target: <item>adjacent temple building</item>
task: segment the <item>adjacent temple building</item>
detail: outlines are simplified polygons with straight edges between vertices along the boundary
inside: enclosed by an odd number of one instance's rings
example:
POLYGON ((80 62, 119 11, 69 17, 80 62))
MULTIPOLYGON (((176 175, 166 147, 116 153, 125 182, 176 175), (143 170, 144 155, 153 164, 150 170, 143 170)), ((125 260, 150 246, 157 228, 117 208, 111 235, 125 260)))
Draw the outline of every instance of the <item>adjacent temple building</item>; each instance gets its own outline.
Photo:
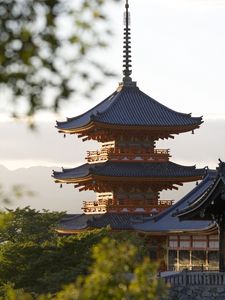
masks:
POLYGON ((204 169, 198 169, 194 166, 183 166, 170 161, 170 149, 157 149, 156 144, 157 140, 173 138, 177 134, 192 131, 200 127, 203 117, 193 117, 189 114, 179 113, 161 104, 140 90, 131 77, 131 48, 128 4, 126 0, 123 57, 123 79, 116 90, 103 101, 85 113, 73 118, 69 118, 64 122, 57 122, 57 128, 60 133, 67 134, 76 134, 84 140, 95 140, 101 143, 100 150, 96 151, 88 151, 85 164, 71 169, 64 169, 60 172, 54 172, 53 176, 56 182, 62 184, 72 184, 81 191, 92 190, 96 192, 97 199, 83 202, 83 214, 65 216, 60 225, 59 232, 65 234, 74 234, 81 231, 110 225, 113 230, 133 230, 149 236, 149 253, 153 259, 164 259, 164 269, 179 270, 183 268, 191 268, 202 266, 206 268, 217 267, 218 255, 218 235, 214 224, 210 221, 205 220, 191 221, 180 221, 175 212, 184 208, 190 203, 199 200, 213 182, 217 172, 204 169), (176 189, 184 183, 202 180, 193 190, 177 203, 173 204, 173 200, 159 200, 160 191, 176 189))

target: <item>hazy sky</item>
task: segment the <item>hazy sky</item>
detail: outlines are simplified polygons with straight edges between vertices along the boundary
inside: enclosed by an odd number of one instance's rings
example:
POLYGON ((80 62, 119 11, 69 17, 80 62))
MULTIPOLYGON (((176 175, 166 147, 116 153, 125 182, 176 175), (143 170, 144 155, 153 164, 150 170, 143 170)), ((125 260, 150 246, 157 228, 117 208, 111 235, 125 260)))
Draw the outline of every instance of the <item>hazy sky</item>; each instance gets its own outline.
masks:
MULTIPOLYGON (((132 77, 143 91, 162 103, 176 110, 212 118, 225 118, 225 90, 224 86, 225 72, 225 0, 142 0, 130 1, 132 40, 132 58, 133 72, 132 77)), ((111 41, 110 47, 101 53, 100 58, 110 67, 120 75, 122 71, 122 16, 124 3, 118 5, 109 6, 111 21, 115 34, 111 41)), ((102 100, 116 88, 118 80, 106 80, 104 86, 93 97, 93 103, 79 102, 79 109, 73 104, 63 110, 62 115, 75 115, 102 100)))
MULTIPOLYGON (((188 113, 192 112, 194 117, 203 115, 205 122, 204 129, 199 130, 195 137, 189 135, 179 136, 178 141, 182 140, 181 145, 184 155, 183 160, 191 161, 191 158, 184 159, 192 153, 192 149, 186 147, 185 142, 186 136, 194 146, 207 140, 207 150, 204 146, 204 155, 205 165, 210 164, 213 159, 210 155, 215 154, 215 159, 224 155, 223 134, 225 114, 225 1, 219 0, 130 0, 132 39, 133 80, 137 81, 140 88, 158 101, 177 111, 188 113), (214 154, 213 149, 216 142, 218 146, 214 154)), ((39 125, 39 133, 35 134, 26 130, 26 125, 17 123, 7 123, 1 122, 0 141, 0 163, 11 168, 35 165, 60 165, 64 163, 73 165, 83 160, 84 154, 82 150, 93 146, 83 145, 73 138, 68 142, 63 140, 54 128, 54 119, 44 114, 41 119, 46 121, 39 125), (69 154, 73 148, 73 155, 69 154)), ((112 38, 110 47, 97 55, 111 68, 121 75, 122 55, 122 30, 124 3, 108 6, 111 18, 111 23, 115 34, 112 38)), ((67 116, 74 116, 88 109, 102 100, 115 90, 120 79, 105 80, 104 86, 93 95, 93 100, 84 100, 74 99, 74 102, 64 106, 59 119, 63 119, 67 116)), ((203 161, 203 157, 195 147, 193 163, 197 160, 203 161)), ((175 141, 170 141, 169 145, 174 145, 175 141)))
MULTIPOLYGON (((139 88, 158 101, 177 111, 188 113, 192 112, 193 116, 203 115, 204 123, 199 130, 196 130, 194 136, 190 133, 180 135, 173 140, 159 143, 158 147, 171 149, 172 161, 187 165, 208 166, 215 169, 219 158, 225 161, 225 29, 225 0, 130 0, 132 39, 133 80, 137 81, 139 88)), ((39 115, 38 132, 29 131, 25 123, 7 121, 1 115, 0 122, 0 164, 12 169, 31 166, 74 167, 84 162, 86 151, 99 148, 95 142, 82 143, 78 138, 71 136, 64 139, 54 127, 56 118, 62 120, 66 117, 76 116, 100 102, 115 90, 122 76, 117 79, 106 79, 102 88, 95 93, 92 100, 86 100, 74 99, 74 102, 64 106, 59 117, 55 117, 45 114, 39 115)), ((115 34, 109 48, 96 54, 107 66, 120 75, 122 67, 122 30, 124 3, 108 5, 111 18, 111 24, 115 34)))
MULTIPOLYGON (((137 81, 139 88, 146 93, 160 102, 175 110, 186 113, 192 112, 193 116, 199 116, 203 115, 204 123, 194 134, 188 133, 179 135, 175 139, 159 143, 158 147, 171 149, 172 161, 187 165, 208 166, 213 169, 218 165, 218 157, 225 161, 225 27, 225 0, 130 0, 132 39, 133 80, 137 81)), ((87 150, 98 149, 97 143, 91 142, 82 143, 77 137, 70 136, 65 139, 54 127, 56 118, 63 121, 67 117, 76 116, 100 102, 115 90, 122 76, 122 44, 124 3, 119 4, 108 5, 111 19, 111 24, 115 34, 108 49, 95 54, 110 68, 121 76, 116 79, 106 79, 102 88, 95 93, 92 100, 74 99, 74 102, 64 106, 59 117, 46 114, 39 115, 38 129, 35 133, 28 129, 25 123, 8 121, 0 114, 0 163, 10 169, 35 166, 68 167, 74 167, 84 162, 87 150)), ((32 206, 39 208, 43 206, 52 209, 66 209, 72 212, 77 212, 82 204, 72 201, 76 198, 81 200, 86 198, 88 194, 79 193, 71 188, 71 195, 67 197, 63 188, 59 198, 65 198, 61 206, 61 199, 55 200, 54 193, 55 189, 60 190, 58 186, 53 184, 46 188, 52 198, 47 207, 43 196, 43 202, 36 200, 39 204, 31 203, 32 206)), ((47 169, 46 179, 43 178, 43 182, 48 183, 53 182, 47 169)), ((37 190, 45 189, 44 184, 40 189, 37 185, 37 190)), ((172 195, 165 198, 177 198, 172 195)), ((0 107, 4 100, 0 99, 0 107)))

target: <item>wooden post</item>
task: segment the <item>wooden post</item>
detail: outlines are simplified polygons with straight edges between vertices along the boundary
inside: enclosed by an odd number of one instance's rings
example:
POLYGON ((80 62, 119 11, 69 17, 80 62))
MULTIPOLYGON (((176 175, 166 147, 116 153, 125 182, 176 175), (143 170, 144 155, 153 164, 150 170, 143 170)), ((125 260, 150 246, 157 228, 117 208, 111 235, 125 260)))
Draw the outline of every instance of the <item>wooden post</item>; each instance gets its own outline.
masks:
POLYGON ((219 271, 221 272, 225 272, 225 219, 223 214, 223 217, 220 218, 220 221, 218 225, 219 229, 219 271))

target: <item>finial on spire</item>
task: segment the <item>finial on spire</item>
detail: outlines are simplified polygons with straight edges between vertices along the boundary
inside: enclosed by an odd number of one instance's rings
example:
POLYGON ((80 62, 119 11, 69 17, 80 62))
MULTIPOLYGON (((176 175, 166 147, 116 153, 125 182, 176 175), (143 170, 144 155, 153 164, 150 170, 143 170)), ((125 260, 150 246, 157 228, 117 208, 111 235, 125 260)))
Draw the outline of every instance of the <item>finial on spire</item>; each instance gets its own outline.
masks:
POLYGON ((124 37, 123 56, 123 76, 124 74, 123 80, 123 84, 126 85, 126 84, 129 85, 133 83, 132 80, 133 79, 129 76, 132 74, 131 66, 132 68, 131 61, 131 48, 130 44, 131 44, 130 30, 129 26, 130 24, 130 20, 129 5, 128 0, 126 0, 124 18, 124 37))

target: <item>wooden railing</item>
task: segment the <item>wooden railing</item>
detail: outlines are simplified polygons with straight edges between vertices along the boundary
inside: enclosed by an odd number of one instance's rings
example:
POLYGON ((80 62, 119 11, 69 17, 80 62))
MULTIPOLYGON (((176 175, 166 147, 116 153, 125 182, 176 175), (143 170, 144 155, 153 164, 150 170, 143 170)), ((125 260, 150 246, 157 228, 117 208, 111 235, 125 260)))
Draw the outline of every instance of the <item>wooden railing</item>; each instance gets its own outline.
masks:
POLYGON ((133 160, 134 161, 168 161, 170 156, 169 153, 169 149, 154 149, 154 151, 150 151, 143 149, 138 149, 140 150, 129 148, 125 149, 115 148, 102 148, 101 150, 93 151, 87 151, 87 155, 86 159, 90 162, 96 162, 105 161, 109 159, 115 161, 125 160, 129 161, 133 160))
POLYGON ((172 286, 179 286, 198 285, 225 285, 225 272, 219 272, 211 271, 204 272, 184 271, 180 272, 180 273, 167 276, 164 277, 165 281, 172 286))
POLYGON ((108 202, 107 200, 100 200, 96 201, 83 201, 83 205, 82 210, 83 208, 84 213, 88 214, 99 213, 105 213, 107 208, 108 202))
POLYGON ((140 211, 141 212, 145 213, 156 214, 171 206, 173 204, 173 200, 152 200, 152 204, 145 200, 133 200, 129 199, 117 200, 118 204, 113 204, 116 202, 113 200, 113 196, 112 193, 100 193, 97 197, 97 201, 83 201, 83 206, 82 208, 85 213, 94 213, 99 212, 97 213, 112 212, 118 212, 116 213, 125 212, 129 212, 131 213, 140 211), (155 201, 158 204, 154 204, 155 201))
POLYGON ((139 201, 137 201, 134 203, 128 200, 126 204, 121 204, 113 205, 111 198, 110 200, 87 201, 83 201, 83 205, 82 210, 83 208, 84 213, 102 213, 109 212, 124 213, 122 212, 135 213, 139 212, 142 213, 148 213, 153 215, 157 214, 161 212, 170 206, 171 205, 148 205, 144 204, 139 201))
POLYGON ((168 207, 174 204, 174 200, 158 200, 158 205, 161 206, 168 206, 168 207))

